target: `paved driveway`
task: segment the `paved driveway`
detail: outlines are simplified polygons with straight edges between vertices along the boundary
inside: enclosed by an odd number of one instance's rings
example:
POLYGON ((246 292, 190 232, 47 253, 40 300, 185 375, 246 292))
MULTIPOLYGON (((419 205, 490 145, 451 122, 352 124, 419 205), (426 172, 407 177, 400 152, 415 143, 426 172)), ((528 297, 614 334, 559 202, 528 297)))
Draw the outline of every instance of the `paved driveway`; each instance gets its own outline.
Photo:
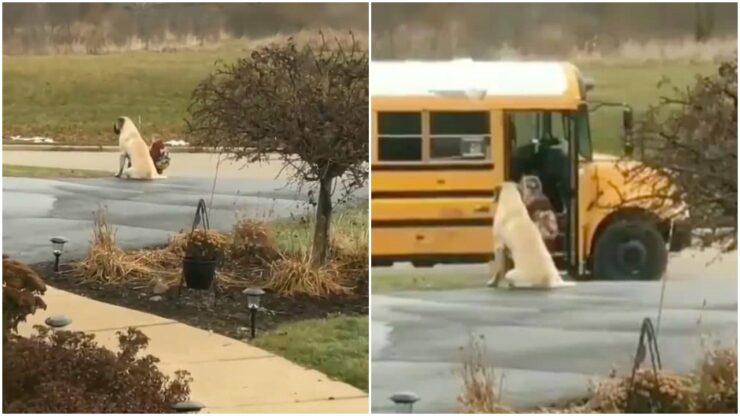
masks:
MULTIPOLYGON (((521 407, 547 404, 561 399, 577 397, 585 393, 590 381, 607 374, 613 365, 627 370, 636 347, 642 317, 650 317, 656 322, 661 286, 659 282, 589 282, 555 291, 477 289, 403 292, 385 296, 372 295, 372 407, 374 412, 392 412, 388 398, 394 391, 411 390, 422 396, 414 411, 435 413, 455 411, 462 380, 455 373, 461 366, 460 347, 466 345, 471 333, 483 335, 486 341, 488 362, 495 368, 497 378, 504 374, 503 403, 521 407)), ((703 273, 690 280, 686 275, 687 264, 697 270, 708 267, 705 261, 686 258, 674 260, 685 267, 674 271, 666 287, 664 307, 659 328, 659 345, 664 365, 682 373, 691 370, 701 356, 701 336, 707 335, 727 345, 735 344, 737 337, 737 262, 721 265, 724 275, 703 273)), ((425 270, 440 273, 458 270, 461 280, 467 277, 462 271, 483 270, 469 267, 425 270)))
MULTIPOLYGON (((49 237, 61 234, 70 240, 66 258, 82 256, 89 245, 93 215, 98 206, 107 207, 110 222, 118 227, 118 242, 125 247, 135 247, 166 242, 169 235, 191 227, 197 203, 200 198, 210 201, 212 179, 204 177, 174 178, 157 181, 128 181, 112 178, 57 180, 18 178, 3 178, 3 252, 23 261, 31 263, 52 258, 49 237)), ((225 230, 231 227, 239 213, 250 217, 279 218, 307 213, 306 192, 299 192, 293 187, 287 187, 285 181, 270 179, 239 179, 226 178, 218 180, 210 214, 211 228, 225 230)), ((358 199, 366 199, 367 189, 357 191, 358 199)))

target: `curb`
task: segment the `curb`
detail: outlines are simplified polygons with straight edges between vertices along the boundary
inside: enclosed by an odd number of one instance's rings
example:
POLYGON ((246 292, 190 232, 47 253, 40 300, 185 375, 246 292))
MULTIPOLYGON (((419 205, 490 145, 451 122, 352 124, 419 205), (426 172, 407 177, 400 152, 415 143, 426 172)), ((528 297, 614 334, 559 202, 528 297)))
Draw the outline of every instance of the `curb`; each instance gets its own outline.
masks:
MULTIPOLYGON (((100 145, 98 146, 84 145, 72 145, 20 144, 3 144, 3 151, 52 151, 69 152, 73 151, 78 152, 119 152, 119 146, 100 145)), ((169 153, 218 153, 218 151, 212 149, 206 148, 187 146, 178 146, 174 147, 168 147, 169 153)))

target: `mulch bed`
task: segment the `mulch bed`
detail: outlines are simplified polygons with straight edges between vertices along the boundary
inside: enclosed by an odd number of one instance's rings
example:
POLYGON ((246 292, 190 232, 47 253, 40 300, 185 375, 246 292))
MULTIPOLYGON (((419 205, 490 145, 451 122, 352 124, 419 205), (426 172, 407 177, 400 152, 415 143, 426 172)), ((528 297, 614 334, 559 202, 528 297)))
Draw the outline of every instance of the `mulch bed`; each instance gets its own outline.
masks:
MULTIPOLYGON (((70 268, 62 265, 60 275, 53 273, 53 262, 35 264, 31 266, 50 286, 103 302, 149 313, 238 339, 246 339, 249 335, 250 317, 245 296, 240 289, 219 289, 214 303, 214 291, 195 290, 184 288, 178 297, 176 289, 160 295, 155 295, 150 288, 127 284, 107 285, 95 282, 80 282, 69 272, 70 268)), ((323 298, 317 298, 305 296, 284 297, 268 292, 261 298, 261 308, 257 315, 256 324, 258 332, 275 328, 280 324, 308 319, 323 318, 333 314, 356 315, 368 315, 368 289, 366 284, 356 288, 352 294, 323 298)), ((74 311, 67 311, 68 316, 74 321, 74 311)))

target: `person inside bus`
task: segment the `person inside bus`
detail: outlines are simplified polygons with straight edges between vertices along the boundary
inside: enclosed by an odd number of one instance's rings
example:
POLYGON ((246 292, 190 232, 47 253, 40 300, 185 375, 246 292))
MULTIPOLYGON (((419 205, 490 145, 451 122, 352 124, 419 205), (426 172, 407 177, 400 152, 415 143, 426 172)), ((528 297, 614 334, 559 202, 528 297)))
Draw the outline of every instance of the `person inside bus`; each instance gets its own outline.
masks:
POLYGON ((567 145, 564 139, 554 137, 549 129, 528 141, 522 145, 518 147, 516 124, 512 115, 506 116, 507 135, 514 148, 511 157, 510 179, 518 183, 524 175, 533 175, 538 177, 542 183, 544 193, 550 201, 556 213, 563 213, 566 207, 568 192, 568 168, 567 145))

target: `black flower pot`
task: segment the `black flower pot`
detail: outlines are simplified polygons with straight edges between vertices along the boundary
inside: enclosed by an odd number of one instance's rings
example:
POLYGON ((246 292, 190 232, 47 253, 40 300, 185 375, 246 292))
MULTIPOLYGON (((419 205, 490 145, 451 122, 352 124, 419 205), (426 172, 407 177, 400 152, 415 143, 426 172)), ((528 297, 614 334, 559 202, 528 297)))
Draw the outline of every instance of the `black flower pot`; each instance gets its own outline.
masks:
POLYGON ((183 260, 183 273, 186 285, 188 288, 201 290, 209 290, 214 279, 217 262, 216 260, 204 260, 185 257, 183 260))

